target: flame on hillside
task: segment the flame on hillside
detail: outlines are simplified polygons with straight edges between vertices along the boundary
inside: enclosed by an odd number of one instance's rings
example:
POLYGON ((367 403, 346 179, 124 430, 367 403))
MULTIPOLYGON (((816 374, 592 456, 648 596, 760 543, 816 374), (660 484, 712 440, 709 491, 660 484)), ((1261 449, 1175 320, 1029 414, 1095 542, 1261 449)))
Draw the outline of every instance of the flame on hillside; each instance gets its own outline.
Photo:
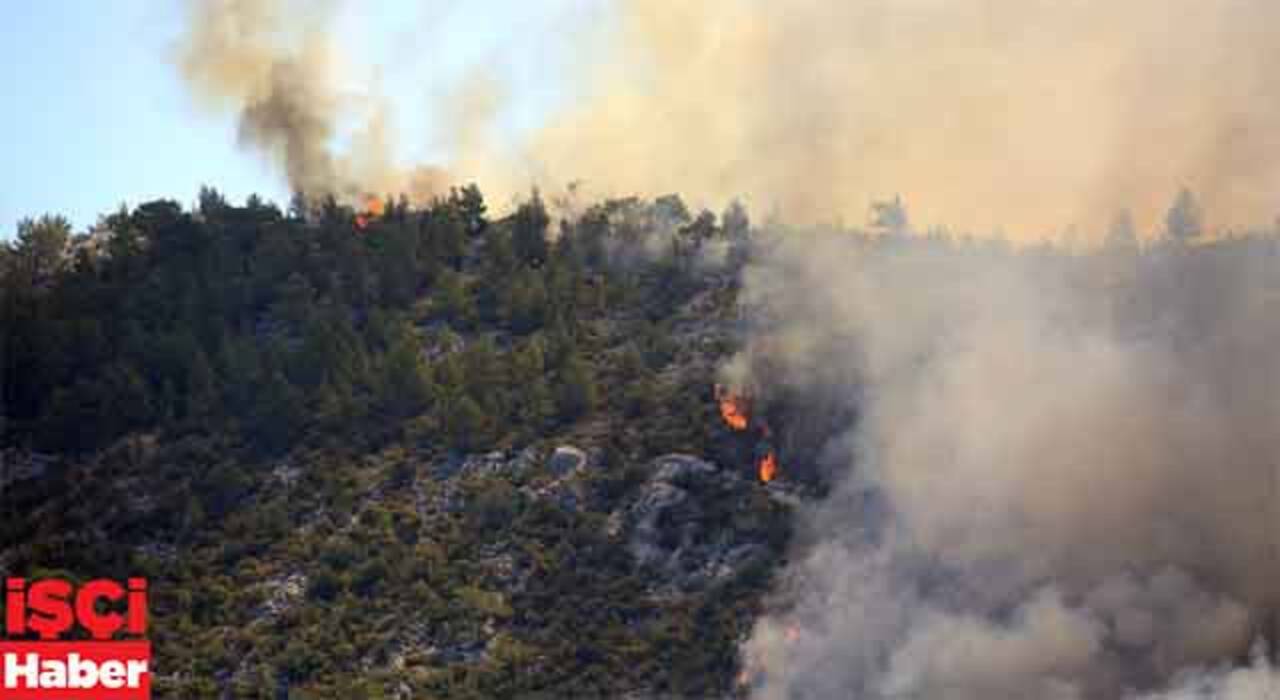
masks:
POLYGON ((758 472, 760 481, 766 483, 773 481, 777 477, 778 467, 777 460, 774 452, 771 449, 759 462, 758 472))
POLYGON ((776 454, 767 441, 771 438, 772 433, 767 423, 759 419, 753 421, 751 413, 751 401, 749 396, 717 384, 714 391, 720 414, 725 424, 736 432, 746 432, 754 427, 767 448, 764 455, 757 464, 757 472, 761 483, 768 483, 777 478, 779 470, 776 454))
POLYGON ((716 384, 715 393, 721 415, 725 423, 735 431, 745 431, 749 424, 749 402, 745 396, 734 392, 716 384))
POLYGON ((362 230, 366 228, 370 223, 383 215, 385 207, 384 201, 380 198, 374 195, 366 195, 364 205, 363 211, 357 214, 355 218, 355 224, 357 228, 362 230))

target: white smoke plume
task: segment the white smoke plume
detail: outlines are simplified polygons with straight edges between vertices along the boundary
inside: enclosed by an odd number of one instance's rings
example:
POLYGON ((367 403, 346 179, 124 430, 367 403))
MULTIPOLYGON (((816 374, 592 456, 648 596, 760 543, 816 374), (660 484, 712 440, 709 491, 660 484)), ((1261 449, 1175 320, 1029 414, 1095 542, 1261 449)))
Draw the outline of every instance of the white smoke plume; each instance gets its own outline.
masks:
POLYGON ((1232 668, 1224 666, 1211 669, 1191 669, 1181 674, 1181 678, 1169 689, 1143 695, 1135 700, 1272 700, 1280 696, 1280 674, 1266 656, 1266 648, 1260 645, 1254 651, 1249 666, 1232 668))
POLYGON ((1279 273, 1274 242, 1231 243, 1192 249, 1166 245, 1145 253, 1110 251, 1086 256, 909 238, 868 243, 848 235, 792 233, 775 241, 745 274, 746 302, 774 320, 761 340, 776 370, 752 381, 829 384, 814 377, 857 376, 857 422, 826 446, 822 465, 835 483, 832 496, 806 513, 793 561, 780 582, 774 606, 742 648, 754 698, 1085 699, 1130 697, 1235 697, 1276 677, 1263 658, 1245 668, 1250 645, 1266 631, 1276 608, 1280 449, 1279 273))

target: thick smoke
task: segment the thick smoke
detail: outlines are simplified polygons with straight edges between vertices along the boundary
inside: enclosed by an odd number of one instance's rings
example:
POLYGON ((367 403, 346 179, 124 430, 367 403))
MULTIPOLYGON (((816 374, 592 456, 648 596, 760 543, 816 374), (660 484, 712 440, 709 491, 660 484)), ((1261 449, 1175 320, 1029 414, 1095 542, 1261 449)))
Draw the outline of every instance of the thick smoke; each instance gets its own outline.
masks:
POLYGON ((871 199, 902 193, 922 220, 987 232, 1003 225, 1013 235, 1051 233, 1073 223, 1098 231, 1115 209, 1131 206, 1142 229, 1150 230, 1181 183, 1203 192, 1219 225, 1272 220, 1280 187, 1280 138, 1271 126, 1280 115, 1280 93, 1270 75, 1280 50, 1276 35, 1280 6, 1267 0, 1138 0, 1126 3, 1042 0, 898 0, 656 3, 639 0, 622 4, 620 56, 602 70, 597 93, 552 124, 537 145, 537 153, 556 170, 626 192, 671 189, 708 198, 743 194, 758 208, 777 206, 789 220, 830 220, 841 215, 859 223, 871 199))
POLYGON ((860 389, 848 395, 860 418, 825 449, 823 463, 835 485, 832 497, 806 513, 795 560, 782 579, 774 612, 760 621, 742 653, 757 698, 944 698, 960 700, 1115 698, 1172 687, 1168 697, 1263 697, 1247 690, 1278 681, 1264 658, 1241 670, 1195 671, 1247 660, 1250 645, 1268 630, 1277 601, 1277 483, 1280 467, 1280 321, 1274 306, 1280 286, 1273 242, 1234 243, 1193 250, 1170 246, 1143 253, 1113 251, 1085 257, 915 239, 867 243, 844 236, 792 234, 781 238, 744 276, 748 303, 775 319, 766 343, 777 371, 752 381, 827 383, 819 377, 857 375, 860 389))
POLYGON ((395 162, 397 140, 388 125, 386 100, 370 91, 342 89, 342 46, 333 33, 334 2, 307 3, 282 0, 203 0, 189 4, 188 31, 179 44, 178 61, 182 75, 200 101, 216 108, 230 108, 238 114, 240 144, 263 152, 283 168, 292 190, 316 197, 331 195, 351 202, 368 193, 404 193, 421 200, 443 191, 450 179, 441 169, 430 166, 402 169, 395 162), (337 143, 344 127, 352 119, 362 120, 349 148, 340 150, 337 143))
MULTIPOLYGON (((491 84, 481 100, 451 95, 422 116, 450 132, 459 176, 474 177, 500 201, 536 182, 550 189, 581 179, 595 193, 653 195, 674 191, 715 209, 739 195, 758 210, 776 210, 790 220, 861 222, 871 201, 903 193, 920 222, 1027 238, 1058 232, 1073 224, 1098 237, 1115 210, 1130 208, 1141 231, 1154 232, 1171 197, 1184 184, 1204 196, 1211 225, 1221 227, 1271 222, 1280 206, 1280 94, 1271 71, 1280 59, 1280 5, 1270 0, 1133 0, 1122 4, 1097 0, 859 0, 855 2, 720 0, 680 3, 621 0, 609 6, 614 19, 593 32, 577 26, 563 30, 582 36, 582 61, 562 77, 574 94, 511 157, 493 146, 489 123, 509 92, 491 84)), ((199 0, 194 6, 182 67, 196 92, 230 100, 241 114, 248 142, 276 153, 295 187, 372 186, 329 152, 339 108, 354 101, 335 88, 333 62, 341 56, 327 4, 312 10, 281 0, 199 0)), ((407 179, 373 171, 393 186, 407 179)), ((361 105, 378 104, 378 95, 360 95, 361 105)))

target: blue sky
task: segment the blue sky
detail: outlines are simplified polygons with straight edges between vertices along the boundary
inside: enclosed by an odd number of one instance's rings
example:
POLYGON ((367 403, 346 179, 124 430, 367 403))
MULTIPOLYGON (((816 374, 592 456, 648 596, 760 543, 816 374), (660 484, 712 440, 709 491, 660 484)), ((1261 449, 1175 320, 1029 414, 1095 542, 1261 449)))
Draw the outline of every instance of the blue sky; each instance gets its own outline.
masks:
MULTIPOLYGON (((51 0, 10 5, 0 26, 0 84, 6 95, 0 121, 5 167, 0 179, 0 237, 11 237, 18 219, 47 212, 65 214, 80 231, 125 201, 130 205, 162 196, 192 203, 201 183, 212 184, 236 202, 254 191, 284 204, 288 198, 283 179, 260 155, 238 148, 234 114, 211 114, 197 107, 181 83, 171 58, 185 18, 185 5, 175 0, 51 0)), ((412 161, 432 157, 428 95, 441 93, 474 66, 482 66, 507 84, 509 101, 501 123, 514 132, 529 128, 568 94, 560 79, 574 60, 586 60, 573 52, 573 22, 603 20, 605 0, 509 0, 412 2, 404 0, 349 3, 340 13, 337 28, 350 52, 395 97, 395 122, 405 141, 403 160, 412 161)))

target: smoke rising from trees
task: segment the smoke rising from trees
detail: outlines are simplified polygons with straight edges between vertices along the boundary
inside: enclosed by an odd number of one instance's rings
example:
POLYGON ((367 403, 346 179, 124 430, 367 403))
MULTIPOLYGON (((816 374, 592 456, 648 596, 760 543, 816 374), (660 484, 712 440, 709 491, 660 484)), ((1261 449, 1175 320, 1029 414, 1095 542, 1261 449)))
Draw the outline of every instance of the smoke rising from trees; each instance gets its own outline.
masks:
POLYGON ((1166 689, 1215 687, 1227 698, 1260 697, 1237 689, 1277 680, 1264 660, 1222 676, 1203 669, 1244 661, 1276 608, 1276 472, 1280 459, 1276 299, 1275 242, 1255 241, 1188 249, 1175 242, 1141 254, 1125 248, 1087 256, 905 240, 869 245, 845 236, 791 233, 746 271, 744 293, 752 306, 775 321, 761 338, 778 369, 751 381, 831 384, 829 377, 857 375, 860 389, 847 397, 861 417, 825 448, 823 464, 836 484, 832 496, 808 511, 796 554, 778 589, 775 612, 762 618, 743 651, 747 667, 765 670, 754 692, 757 698, 1114 698, 1166 689))
POLYGON ((869 202, 900 192, 922 226, 944 223, 965 230, 1034 238, 1076 224, 1100 240, 1113 213, 1128 207, 1142 233, 1161 232, 1166 204, 1183 185, 1201 194, 1211 229, 1272 221, 1280 188, 1279 94, 1270 75, 1280 47, 1272 29, 1280 24, 1280 6, 1266 0, 1093 2, 997 0, 973 4, 938 0, 764 3, 732 0, 672 4, 625 0, 612 5, 615 23, 583 34, 583 46, 609 45, 610 52, 587 51, 567 79, 576 92, 509 158, 493 145, 492 120, 509 93, 493 82, 433 103, 421 118, 441 124, 453 139, 454 161, 403 173, 389 165, 400 148, 382 119, 369 119, 375 137, 346 153, 335 153, 331 138, 345 110, 378 111, 384 100, 371 85, 365 95, 344 94, 336 80, 345 59, 334 25, 334 2, 315 5, 278 0, 195 0, 179 63, 194 93, 239 113, 244 141, 275 156, 296 189, 415 190, 423 196, 455 180, 479 179, 484 187, 524 193, 532 183, 551 189, 579 180, 599 193, 655 195, 676 190, 717 209, 734 196, 797 221, 864 220, 869 202))
MULTIPOLYGON (((757 696, 1010 698, 1185 697, 1204 691, 1242 699, 1277 679, 1263 657, 1240 668, 1275 603, 1273 530, 1280 402, 1273 253, 1229 245, 1193 254, 1173 245, 1138 254, 1131 240, 1157 231, 1188 242, 1211 230, 1272 220, 1280 187, 1280 94, 1274 81, 1280 6, 1268 0, 1095 2, 898 0, 761 2, 617 3, 613 54, 576 68, 581 97, 552 113, 512 159, 494 156, 482 127, 501 106, 501 86, 433 109, 456 128, 457 161, 408 171, 395 167, 396 138, 382 119, 371 119, 351 152, 335 151, 334 136, 351 108, 378 111, 382 96, 344 94, 335 78, 343 57, 328 4, 308 9, 280 0, 195 1, 179 64, 195 94, 240 116, 242 142, 275 158, 295 189, 311 194, 407 191, 422 197, 482 173, 508 192, 575 182, 604 193, 653 195, 675 190, 712 205, 735 196, 794 221, 862 220, 870 203, 899 192, 912 206, 910 222, 1032 237, 1075 224, 1114 240, 1110 256, 1083 258, 921 246, 861 248, 827 237, 781 240, 747 272, 745 291, 782 321, 770 341, 781 378, 814 383, 823 372, 859 376, 858 423, 827 447, 825 464, 838 480, 834 495, 806 516, 807 535, 780 591, 777 612, 761 620, 743 655, 767 671, 757 696)), ((874 222, 886 228, 909 222, 904 211, 874 222)))

